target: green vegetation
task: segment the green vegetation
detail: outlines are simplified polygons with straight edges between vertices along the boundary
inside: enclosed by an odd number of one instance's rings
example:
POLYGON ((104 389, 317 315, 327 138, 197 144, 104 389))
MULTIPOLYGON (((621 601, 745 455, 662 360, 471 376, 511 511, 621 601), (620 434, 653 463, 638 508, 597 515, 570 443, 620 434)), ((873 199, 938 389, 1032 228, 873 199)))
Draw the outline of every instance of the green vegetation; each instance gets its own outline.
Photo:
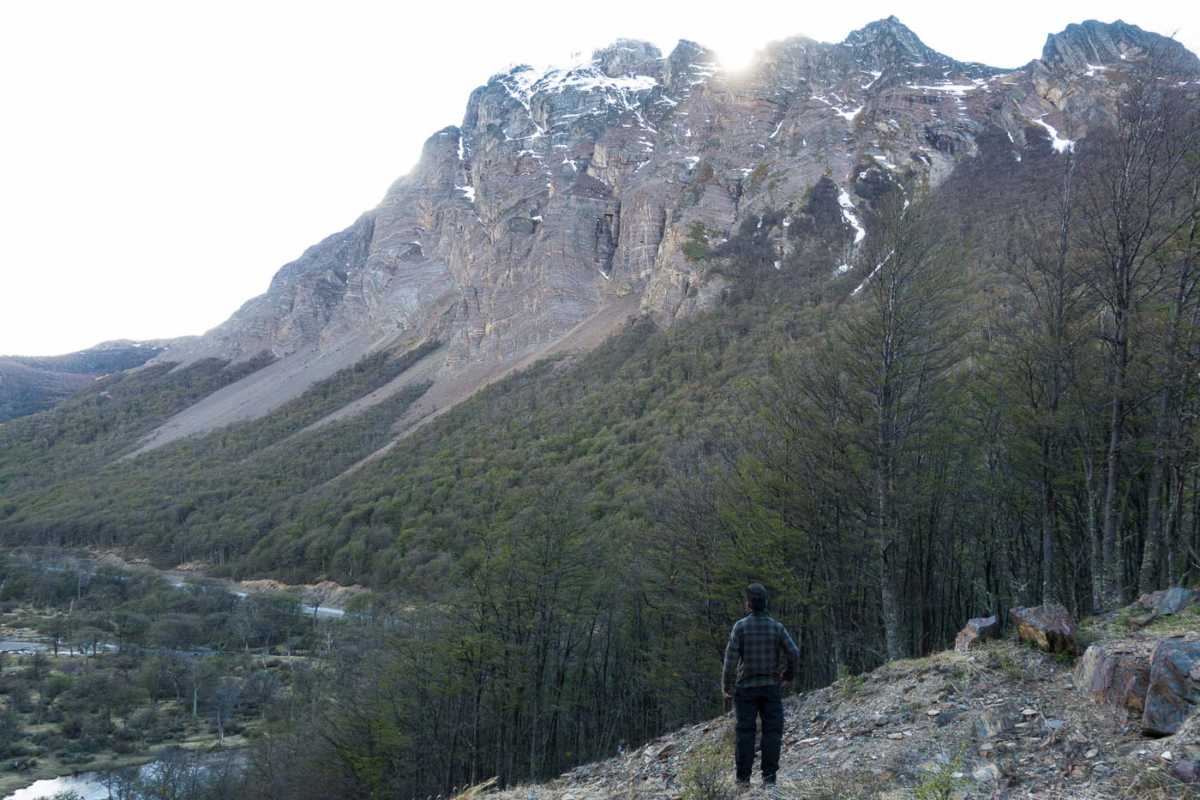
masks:
POLYGON ((698 262, 708 257, 711 251, 708 243, 709 234, 702 222, 695 222, 690 226, 687 238, 681 248, 686 259, 691 262, 698 262))
MULTIPOLYGON (((224 565, 257 538, 288 503, 337 476, 390 440, 392 423, 426 390, 427 384, 412 384, 358 415, 304 431, 329 413, 387 383, 438 346, 431 343, 403 353, 379 352, 321 382, 265 418, 229 427, 207 437, 187 439, 132 459, 108 461, 122 450, 108 443, 119 438, 96 433, 117 426, 125 416, 124 403, 112 408, 85 402, 66 404, 47 415, 16 421, 2 430, 9 444, 0 452, 0 470, 25 471, 9 501, 0 501, 0 525, 10 542, 41 543, 49 530, 61 541, 99 545, 132 544, 173 564, 198 558, 224 565), (38 431, 53 426, 86 430, 79 445, 48 447, 38 431), (100 463, 93 471, 74 477, 80 470, 59 462, 100 463)), ((136 373, 128 380, 147 380, 136 373)), ((142 392, 155 388, 139 385, 142 392)))
POLYGON ((26 641, 33 652, 0 656, 0 785, 87 768, 125 763, 169 748, 245 744, 247 735, 267 724, 305 662, 295 655, 310 652, 318 641, 312 620, 303 615, 295 597, 256 594, 241 598, 213 584, 173 586, 156 574, 107 568, 41 553, 36 556, 7 554, 0 561, 0 636, 26 641))
MULTIPOLYGON (((121 461, 138 435, 196 391, 229 379, 224 364, 134 375, 112 384, 113 405, 91 398, 0 429, 0 528, 7 542, 129 547, 171 564, 200 559, 225 575, 365 583, 377 591, 323 650, 324 666, 293 686, 268 736, 247 757, 258 796, 291 798, 423 796, 497 776, 502 784, 542 778, 719 711, 715 674, 729 625, 740 613, 739 590, 753 578, 771 587, 773 612, 797 633, 803 656, 796 680, 803 689, 948 646, 964 619, 1021 605, 1058 601, 1080 616, 1195 572, 1200 541, 1199 348, 1200 238, 1195 152, 1163 171, 1157 158, 1186 140, 1133 140, 1200 132, 1183 113, 1158 125, 1122 125, 1094 151, 1030 156, 1015 165, 1008 142, 990 140, 929 198, 892 189, 863 212, 870 233, 845 279, 800 247, 781 260, 774 246, 815 237, 821 213, 844 235, 840 209, 815 201, 784 234, 779 210, 744 220, 725 242, 693 227, 691 255, 728 282, 719 308, 664 329, 643 318, 587 355, 545 361, 491 386, 371 460, 424 387, 412 387, 356 416, 310 429, 333 409, 402 373, 420 352, 377 356, 262 418, 121 461), (1140 214, 1154 235, 1126 251, 1105 238, 1140 214), (1100 202, 1123 173, 1140 176, 1112 204, 1100 202)), ((158 619, 140 635, 211 641, 221 627, 200 634, 158 619)), ((223 641, 244 650, 267 646, 253 631, 223 641)), ((935 774, 927 796, 945 796, 948 784, 935 774)))
POLYGON ((716 744, 702 743, 689 752, 681 773, 682 793, 683 800, 729 800, 736 795, 730 768, 733 758, 732 741, 727 738, 716 744))
POLYGON ((858 695, 862 690, 866 680, 860 675, 851 674, 844 664, 838 664, 834 686, 843 699, 849 699, 858 695))
POLYGON ((47 357, 0 357, 0 423, 15 418, 29 415, 52 407, 89 384, 97 377, 138 367, 160 352, 161 348, 146 346, 126 346, 116 345, 108 348, 84 351, 61 356, 47 357))
MULTIPOLYGON (((27 486, 35 486, 96 470, 112 459, 133 449, 137 441, 165 420, 205 396, 267 365, 273 359, 265 354, 236 365, 209 358, 177 369, 174 363, 157 364, 134 372, 119 373, 101 380, 49 412, 0 424, 0 490, 9 496, 27 486)), ((0 505, 0 521, 12 510, 10 504, 0 505)))
POLYGON ((953 797, 956 790, 968 783, 961 775, 963 760, 961 752, 958 756, 930 770, 928 776, 914 788, 914 794, 915 800, 949 800, 953 797))

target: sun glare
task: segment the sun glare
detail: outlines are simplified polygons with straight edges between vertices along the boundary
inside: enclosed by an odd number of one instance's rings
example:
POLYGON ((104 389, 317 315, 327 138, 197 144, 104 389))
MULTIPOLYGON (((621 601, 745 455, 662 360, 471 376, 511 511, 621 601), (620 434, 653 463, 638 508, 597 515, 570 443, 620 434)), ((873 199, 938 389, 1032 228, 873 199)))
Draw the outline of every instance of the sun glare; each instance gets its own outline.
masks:
POLYGON ((740 72, 746 70, 754 63, 758 50, 757 45, 761 46, 761 42, 755 43, 745 42, 725 45, 716 49, 719 62, 724 69, 729 72, 740 72))

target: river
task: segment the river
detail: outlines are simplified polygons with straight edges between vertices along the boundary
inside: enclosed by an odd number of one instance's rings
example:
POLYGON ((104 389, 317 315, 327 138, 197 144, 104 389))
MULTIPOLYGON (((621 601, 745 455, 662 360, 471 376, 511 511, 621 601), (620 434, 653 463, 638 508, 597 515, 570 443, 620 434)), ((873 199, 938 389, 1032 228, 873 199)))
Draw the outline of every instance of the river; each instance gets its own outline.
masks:
MULTIPOLYGON (((120 775, 130 776, 135 768, 139 779, 153 782, 165 763, 162 759, 152 761, 138 767, 131 767, 120 770, 92 771, 36 781, 30 785, 7 795, 1 800, 42 800, 64 792, 73 792, 83 800, 108 800, 117 795, 117 789, 123 782, 118 779, 120 775)), ((242 754, 235 749, 196 756, 192 763, 196 769, 203 771, 228 763, 242 763, 242 754), (237 758, 237 762, 230 761, 237 758)))

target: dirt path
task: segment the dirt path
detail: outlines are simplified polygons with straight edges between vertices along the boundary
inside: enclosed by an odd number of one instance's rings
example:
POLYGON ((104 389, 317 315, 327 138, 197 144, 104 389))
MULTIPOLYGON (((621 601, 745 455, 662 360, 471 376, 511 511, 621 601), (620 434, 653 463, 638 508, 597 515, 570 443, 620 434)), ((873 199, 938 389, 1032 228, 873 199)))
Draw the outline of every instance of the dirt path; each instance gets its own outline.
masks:
POLYGON ((212 576, 207 573, 207 565, 196 562, 180 565, 171 569, 161 569, 140 558, 128 559, 110 551, 71 551, 63 555, 121 569, 150 571, 159 575, 172 586, 181 587, 202 582, 217 585, 240 597, 269 593, 275 594, 286 593, 299 596, 303 610, 323 618, 340 618, 346 615, 345 605, 354 597, 369 590, 361 586, 347 586, 328 581, 309 584, 288 584, 272 579, 250 579, 239 581, 212 576))

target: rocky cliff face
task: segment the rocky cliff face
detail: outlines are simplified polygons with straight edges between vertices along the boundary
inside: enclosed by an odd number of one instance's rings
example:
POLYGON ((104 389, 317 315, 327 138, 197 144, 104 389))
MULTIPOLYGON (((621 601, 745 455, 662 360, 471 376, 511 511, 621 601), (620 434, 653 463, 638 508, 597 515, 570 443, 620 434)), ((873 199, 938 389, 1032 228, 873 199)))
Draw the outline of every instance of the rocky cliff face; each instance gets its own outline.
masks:
POLYGON ((930 49, 893 16, 871 24, 833 45, 797 37, 769 45, 748 71, 727 74, 704 47, 683 40, 666 57, 650 44, 622 39, 576 67, 540 71, 524 65, 494 76, 470 95, 461 127, 447 127, 428 138, 417 168, 394 183, 379 206, 280 270, 267 293, 249 302, 221 327, 162 356, 176 361, 208 356, 245 360, 266 349, 279 357, 278 380, 257 380, 255 392, 222 405, 238 413, 202 415, 180 429, 194 431, 265 411, 371 349, 436 339, 444 344, 437 378, 466 387, 549 348, 580 327, 611 325, 613 307, 638 308, 664 324, 719 301, 726 279, 708 274, 684 254, 689 237, 720 243, 747 220, 769 224, 781 265, 798 249, 835 279, 853 280, 855 257, 870 234, 872 206, 883 193, 936 187, 964 160, 976 156, 981 136, 1006 135, 1015 161, 1030 147, 1064 152, 1111 114, 1124 71, 1154 54, 1169 53, 1176 68, 1194 76, 1200 69, 1194 56, 1172 41, 1126 24, 1083 23, 1049 38, 1042 58, 1014 71, 957 61, 930 49))

